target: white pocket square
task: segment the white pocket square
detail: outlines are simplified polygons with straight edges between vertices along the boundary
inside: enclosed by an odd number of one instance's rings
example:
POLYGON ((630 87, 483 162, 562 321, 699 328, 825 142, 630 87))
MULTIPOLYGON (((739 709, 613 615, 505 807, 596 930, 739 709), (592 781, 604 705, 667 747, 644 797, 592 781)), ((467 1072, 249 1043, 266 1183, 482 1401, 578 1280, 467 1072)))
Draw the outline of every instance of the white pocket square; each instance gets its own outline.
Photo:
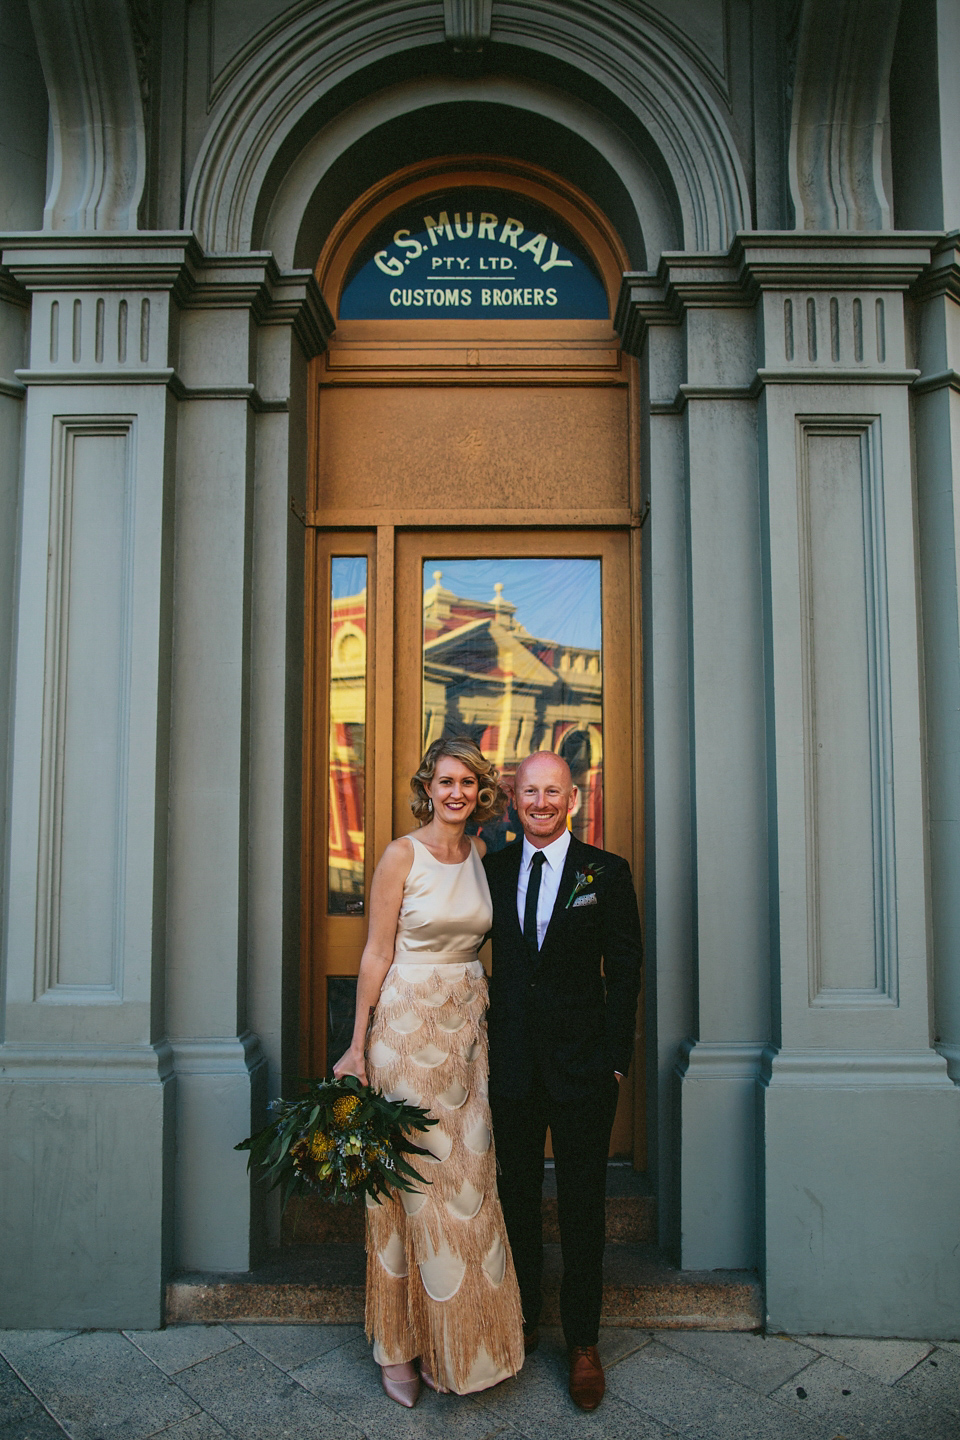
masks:
POLYGON ((572 903, 571 908, 576 908, 581 906, 594 905, 598 902, 596 894, 587 894, 576 898, 572 903))

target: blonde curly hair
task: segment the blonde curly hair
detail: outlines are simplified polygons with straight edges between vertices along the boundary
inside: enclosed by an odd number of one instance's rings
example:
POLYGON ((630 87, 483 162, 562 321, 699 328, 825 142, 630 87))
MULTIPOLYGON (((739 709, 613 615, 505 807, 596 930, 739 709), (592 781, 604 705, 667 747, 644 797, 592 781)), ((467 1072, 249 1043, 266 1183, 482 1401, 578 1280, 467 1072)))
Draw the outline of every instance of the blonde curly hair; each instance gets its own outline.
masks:
POLYGON ((438 762, 444 757, 459 760, 471 770, 479 782, 477 804, 471 818, 481 824, 502 816, 508 806, 508 796, 500 785, 500 775, 493 763, 487 760, 473 740, 465 736, 441 737, 431 744, 424 755, 417 771, 410 781, 412 793, 410 804, 415 818, 422 824, 426 823, 432 814, 432 806, 426 787, 433 779, 438 762))

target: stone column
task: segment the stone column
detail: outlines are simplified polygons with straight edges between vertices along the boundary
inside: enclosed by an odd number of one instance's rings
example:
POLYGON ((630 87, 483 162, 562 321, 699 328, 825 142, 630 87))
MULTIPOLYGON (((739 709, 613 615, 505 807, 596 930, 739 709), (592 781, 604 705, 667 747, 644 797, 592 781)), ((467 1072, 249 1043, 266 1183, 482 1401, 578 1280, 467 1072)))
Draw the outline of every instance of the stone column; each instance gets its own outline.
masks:
POLYGON ((26 388, 6 955, 6 1022, 0 1052, 0 1146, 8 1160, 0 1227, 17 1241, 0 1246, 0 1324, 156 1327, 162 1320, 162 1284, 171 1267, 246 1270, 263 1239, 262 1196, 232 1146, 263 1118, 268 1063, 254 1026, 263 1025, 277 1089, 294 1008, 288 994, 296 969, 302 530, 291 510, 291 493, 302 502, 307 361, 321 346, 330 322, 311 274, 280 275, 269 255, 206 258, 188 235, 47 236, 11 240, 2 253, 10 272, 32 298, 29 364, 11 382, 26 388))
POLYGON ((960 614, 958 610, 958 555, 960 551, 960 279, 960 238, 955 231, 935 247, 932 264, 913 288, 916 360, 921 374, 913 381, 917 488, 926 687, 927 781, 929 812, 931 909, 935 995, 934 1032, 953 1079, 960 1084, 960 779, 960 614))
POLYGON ((641 413, 641 567, 644 632, 643 657, 645 844, 643 913, 644 919, 648 1094, 653 1102, 647 1161, 657 1189, 659 1243, 676 1254, 680 1251, 679 1166, 674 1129, 674 1068, 681 1043, 694 1032, 693 980, 694 952, 691 798, 689 759, 686 490, 682 418, 675 401, 682 374, 682 337, 675 308, 667 304, 657 278, 633 276, 621 296, 616 323, 625 349, 640 358, 642 392, 647 401, 641 413))
MULTIPOLYGON (((0 269, 0 578, 0 676, 4 680, 0 689, 0 782, 3 796, 0 807, 0 874, 6 867, 7 816, 12 686, 11 682, 18 540, 17 532, 21 483, 20 464, 23 414, 26 388, 16 377, 16 372, 23 367, 26 357, 29 316, 29 296, 5 270, 0 269)), ((3 993, 0 985, 0 1039, 3 1034, 3 993)))
POLYGON ((195 252, 188 236, 32 236, 7 239, 2 260, 31 297, 29 360, 15 377, 26 389, 16 628, 15 695, 5 938, 6 1011, 0 1055, 0 1148, 4 1156, 0 1257, 0 1325, 157 1326, 161 1320, 162 1281, 172 1253, 173 1061, 164 1033, 163 984, 173 493, 175 406, 170 391, 176 328, 173 296, 195 252))
POLYGON ((268 1074, 259 1025, 268 1032, 275 1094, 283 1060, 284 959, 287 963, 286 1026, 291 1026, 290 979, 296 975, 299 859, 299 704, 302 663, 302 530, 291 511, 291 482, 304 498, 305 361, 320 349, 330 322, 310 273, 281 277, 268 254, 208 258, 183 303, 180 333, 180 418, 177 456, 170 790, 167 1021, 177 1077, 176 1269, 246 1270, 263 1245, 263 1187, 246 1175, 246 1157, 232 1148, 252 1127, 264 1123, 268 1074))
POLYGON ((935 1336, 954 1334, 960 1291, 955 1199, 960 1190, 960 1094, 931 1043, 922 688, 908 386, 918 377, 907 361, 903 295, 930 259, 927 236, 884 234, 743 234, 736 249, 745 284, 758 286, 760 419, 772 867, 771 920, 777 1023, 759 1087, 768 1324, 774 1329, 855 1334, 935 1336))
POLYGON ((663 1232, 687 1268, 749 1267, 756 1263, 754 1088, 760 1055, 770 1035, 762 611, 752 303, 727 257, 666 255, 656 276, 626 276, 617 323, 626 348, 642 355, 649 388, 645 477, 651 499, 644 558, 646 751, 648 811, 647 937, 655 988, 659 1092, 660 1203, 663 1232))

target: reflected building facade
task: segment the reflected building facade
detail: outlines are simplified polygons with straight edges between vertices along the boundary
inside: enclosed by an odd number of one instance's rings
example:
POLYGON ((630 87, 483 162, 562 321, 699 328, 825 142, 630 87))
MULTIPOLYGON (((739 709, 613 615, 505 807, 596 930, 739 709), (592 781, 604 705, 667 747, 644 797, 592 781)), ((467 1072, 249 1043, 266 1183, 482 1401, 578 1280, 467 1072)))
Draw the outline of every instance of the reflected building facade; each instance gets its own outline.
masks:
MULTIPOLYGON (((589 844, 603 844, 603 738, 601 649, 567 645, 532 635, 517 618, 517 609, 497 582, 492 600, 460 597, 442 585, 442 572, 437 570, 424 594, 423 694, 424 748, 442 735, 468 734, 500 771, 504 787, 511 796, 517 767, 522 758, 538 750, 553 750, 569 762, 579 793, 571 824, 574 833, 589 844)), ((520 832, 513 808, 499 828, 484 827, 484 837, 496 849, 520 832)))
MULTIPOLYGON (((367 623, 367 589, 357 595, 331 600, 330 670, 328 892, 328 914, 364 914, 366 709, 367 623)), ((333 559, 334 575, 338 561, 333 559)))
MULTIPOLYGON (((601 648, 570 645, 532 635, 517 618, 517 609, 497 582, 492 600, 460 596, 442 585, 442 572, 437 570, 423 596, 423 750, 443 735, 469 735, 498 769, 512 805, 503 820, 481 827, 488 847, 496 849, 516 838, 521 832, 512 804, 513 782, 520 760, 538 750, 551 750, 568 761, 579 793, 569 826, 586 843, 603 846, 603 725, 601 648)), ((362 913, 364 860, 363 806, 365 738, 366 594, 331 600, 329 913, 362 913)))

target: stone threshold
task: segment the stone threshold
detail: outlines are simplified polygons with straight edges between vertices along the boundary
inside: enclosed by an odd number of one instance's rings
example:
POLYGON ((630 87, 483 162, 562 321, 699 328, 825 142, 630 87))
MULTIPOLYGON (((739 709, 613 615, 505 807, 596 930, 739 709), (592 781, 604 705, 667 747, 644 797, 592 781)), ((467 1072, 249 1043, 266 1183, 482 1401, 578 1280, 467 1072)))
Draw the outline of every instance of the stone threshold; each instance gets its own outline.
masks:
MULTIPOLYGON (((275 1252, 257 1269, 242 1273, 183 1273, 172 1276, 166 1287, 165 1323, 363 1323, 365 1255, 362 1244, 331 1243, 293 1246, 275 1252)), ((654 1246, 645 1244, 607 1243, 604 1270, 603 1324, 632 1328, 754 1331, 763 1327, 762 1289, 754 1271, 679 1271, 654 1246)), ((543 1323, 557 1324, 560 1266, 559 1245, 546 1245, 543 1323)))

